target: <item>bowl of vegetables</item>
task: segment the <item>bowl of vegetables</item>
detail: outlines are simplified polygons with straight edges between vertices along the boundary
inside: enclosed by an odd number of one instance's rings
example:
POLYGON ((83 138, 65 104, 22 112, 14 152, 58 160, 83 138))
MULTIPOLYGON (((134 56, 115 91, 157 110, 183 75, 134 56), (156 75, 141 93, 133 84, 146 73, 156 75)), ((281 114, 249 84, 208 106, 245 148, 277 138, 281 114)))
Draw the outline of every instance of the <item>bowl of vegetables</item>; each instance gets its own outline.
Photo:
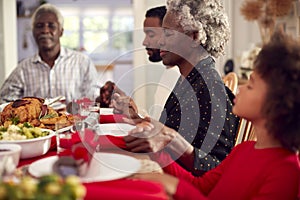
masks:
POLYGON ((8 127, 0 126, 0 144, 16 144, 20 145, 22 149, 20 157, 21 159, 25 159, 43 155, 48 152, 49 149, 51 145, 51 139, 55 134, 55 132, 51 130, 34 127, 28 123, 22 123, 24 124, 14 125, 9 125, 8 127))

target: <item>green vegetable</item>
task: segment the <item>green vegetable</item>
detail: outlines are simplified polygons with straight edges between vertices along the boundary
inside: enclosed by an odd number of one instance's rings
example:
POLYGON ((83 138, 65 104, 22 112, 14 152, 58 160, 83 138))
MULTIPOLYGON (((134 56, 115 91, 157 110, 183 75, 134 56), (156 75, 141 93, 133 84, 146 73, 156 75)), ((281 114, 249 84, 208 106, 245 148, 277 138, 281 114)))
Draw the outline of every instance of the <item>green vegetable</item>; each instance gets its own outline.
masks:
POLYGON ((53 118, 59 116, 55 113, 51 113, 53 114, 47 114, 41 117, 40 119, 46 119, 53 118))
POLYGON ((81 183, 79 177, 73 177, 70 179, 74 179, 74 183, 70 184, 65 180, 64 180, 59 176, 55 174, 43 176, 37 181, 30 177, 26 176, 21 179, 19 183, 3 182, 2 183, 0 179, 0 199, 17 200, 26 200, 24 199, 31 200, 70 200, 83 199, 86 193, 86 189, 81 183))
MULTIPOLYGON (((14 133, 18 133, 20 135, 25 135, 26 137, 26 139, 31 139, 35 138, 42 137, 49 135, 50 132, 48 131, 42 131, 42 129, 38 127, 33 127, 30 123, 26 122, 23 124, 18 125, 19 129, 19 130, 14 131, 14 133)), ((6 131, 7 133, 8 128, 4 128, 4 126, 0 126, 0 140, 4 139, 3 138, 3 135, 6 131)), ((10 128, 11 124, 9 127, 10 128)))
POLYGON ((7 130, 8 129, 3 126, 0 126, 0 132, 6 132, 7 130))
POLYGON ((23 125, 24 127, 29 128, 33 128, 35 126, 32 126, 29 122, 25 122, 23 125))
POLYGON ((17 125, 19 123, 20 119, 17 117, 13 117, 9 120, 12 121, 12 124, 17 125))

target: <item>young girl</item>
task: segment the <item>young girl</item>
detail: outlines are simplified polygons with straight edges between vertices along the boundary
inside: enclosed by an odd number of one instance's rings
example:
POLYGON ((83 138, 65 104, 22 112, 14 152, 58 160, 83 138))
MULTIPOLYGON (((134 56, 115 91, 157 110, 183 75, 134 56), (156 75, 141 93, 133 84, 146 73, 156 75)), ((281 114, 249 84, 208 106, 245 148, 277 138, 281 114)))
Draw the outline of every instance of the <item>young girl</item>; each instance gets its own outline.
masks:
POLYGON ((240 87, 239 93, 236 97, 233 112, 237 115, 251 121, 255 129, 257 141, 248 141, 238 145, 218 167, 208 172, 201 177, 194 177, 174 163, 170 166, 166 168, 166 172, 173 175, 138 175, 141 178, 157 181, 164 185, 168 193, 175 199, 258 199, 270 199, 274 200, 285 199, 299 199, 300 170, 298 152, 300 148, 300 74, 300 43, 287 36, 280 32, 276 32, 269 43, 263 47, 254 64, 255 68, 247 84, 240 87))

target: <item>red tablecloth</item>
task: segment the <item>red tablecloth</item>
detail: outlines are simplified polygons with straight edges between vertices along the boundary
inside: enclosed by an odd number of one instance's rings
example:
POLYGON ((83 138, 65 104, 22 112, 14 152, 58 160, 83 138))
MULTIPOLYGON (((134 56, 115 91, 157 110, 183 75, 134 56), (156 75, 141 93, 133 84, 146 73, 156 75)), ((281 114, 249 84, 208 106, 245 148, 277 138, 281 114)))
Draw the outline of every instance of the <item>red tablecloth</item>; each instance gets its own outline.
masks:
MULTIPOLYGON (((133 200, 137 199, 150 200, 157 200, 168 199, 163 187, 160 184, 148 181, 131 179, 129 178, 123 178, 118 180, 101 182, 88 183, 84 183, 85 188, 86 186, 87 194, 84 200, 105 199, 128 199, 133 200)), ((126 148, 125 142, 122 137, 106 136, 100 136, 98 140, 100 147, 104 149, 115 148, 126 148)), ((56 148, 56 140, 53 136, 50 149, 47 154, 38 157, 27 159, 22 159, 19 163, 19 167, 30 164, 35 161, 44 158, 55 155, 57 155, 56 148)), ((121 115, 111 116, 106 114, 105 117, 101 117, 103 121, 101 123, 106 123, 121 122, 121 115)), ((88 145, 96 145, 98 142, 93 140, 95 134, 90 130, 85 130, 85 141, 91 141, 88 145)), ((80 142, 80 138, 77 133, 73 135, 72 140, 75 143, 80 142)))
POLYGON ((119 179, 121 180, 102 182, 84 184, 87 190, 87 194, 84 200, 106 199, 110 199, 135 200, 139 199, 140 200, 158 200, 169 199, 165 192, 163 187, 159 184, 152 182, 142 180, 124 179, 119 179))
POLYGON ((121 114, 116 114, 112 115, 100 115, 100 123, 122 123, 124 122, 123 117, 125 117, 121 114))
MULTIPOLYGON (((163 188, 160 184, 153 182, 133 179, 127 178, 117 180, 100 182, 86 183, 83 184, 86 188, 87 193, 84 199, 87 200, 103 199, 107 199, 111 200, 112 199, 133 200, 137 199, 148 200, 164 200, 169 199, 163 188)), ((52 150, 45 155, 30 159, 26 159, 20 160, 19 166, 27 165, 37 160, 51 156, 56 155, 56 150, 52 150)))

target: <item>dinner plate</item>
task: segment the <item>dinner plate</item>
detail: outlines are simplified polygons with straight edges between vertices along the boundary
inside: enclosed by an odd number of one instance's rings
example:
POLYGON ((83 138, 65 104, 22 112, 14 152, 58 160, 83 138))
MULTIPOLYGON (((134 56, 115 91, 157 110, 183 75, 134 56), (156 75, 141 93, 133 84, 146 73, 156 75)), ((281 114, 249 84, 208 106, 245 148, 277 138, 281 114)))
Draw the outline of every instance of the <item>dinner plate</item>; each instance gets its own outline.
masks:
POLYGON ((100 115, 113 115, 114 113, 113 112, 113 108, 100 108, 100 115))
MULTIPOLYGON (((91 182, 97 182, 114 180, 124 178, 129 176, 139 171, 141 165, 140 161, 135 158, 125 155, 109 153, 100 153, 95 153, 91 162, 90 167, 86 175, 82 177, 80 177, 82 182, 86 183, 91 182)), ((34 162, 29 166, 28 171, 34 177, 38 178, 44 175, 48 175, 54 173, 52 168, 54 163, 58 160, 58 156, 51 156, 53 157, 44 158, 34 162)))
POLYGON ((48 104, 46 105, 51 104, 51 105, 57 102, 65 101, 65 97, 63 96, 56 96, 58 97, 50 98, 46 98, 44 102, 44 104, 48 104))
POLYGON ((50 105, 50 107, 51 107, 55 110, 59 110, 67 108, 65 107, 67 106, 63 103, 59 102, 56 102, 50 105))
POLYGON ((124 136, 128 135, 128 132, 136 127, 134 126, 129 124, 123 123, 104 123, 106 124, 101 124, 97 125, 96 132, 99 135, 105 135, 120 136, 124 136))
POLYGON ((72 129, 73 125, 69 126, 66 127, 62 128, 61 128, 55 131, 60 133, 62 132, 69 131, 69 130, 72 131, 72 129))
POLYGON ((8 103, 4 103, 0 105, 0 112, 2 112, 5 107, 9 104, 10 104, 10 102, 8 103))
POLYGON ((49 106, 52 108, 57 111, 57 110, 61 110, 66 108, 66 105, 60 101, 64 101, 65 99, 65 97, 59 96, 58 97, 52 98, 46 98, 44 104, 49 105, 47 104, 51 104, 49 106), (54 102, 54 103, 51 102, 55 101, 54 102))

